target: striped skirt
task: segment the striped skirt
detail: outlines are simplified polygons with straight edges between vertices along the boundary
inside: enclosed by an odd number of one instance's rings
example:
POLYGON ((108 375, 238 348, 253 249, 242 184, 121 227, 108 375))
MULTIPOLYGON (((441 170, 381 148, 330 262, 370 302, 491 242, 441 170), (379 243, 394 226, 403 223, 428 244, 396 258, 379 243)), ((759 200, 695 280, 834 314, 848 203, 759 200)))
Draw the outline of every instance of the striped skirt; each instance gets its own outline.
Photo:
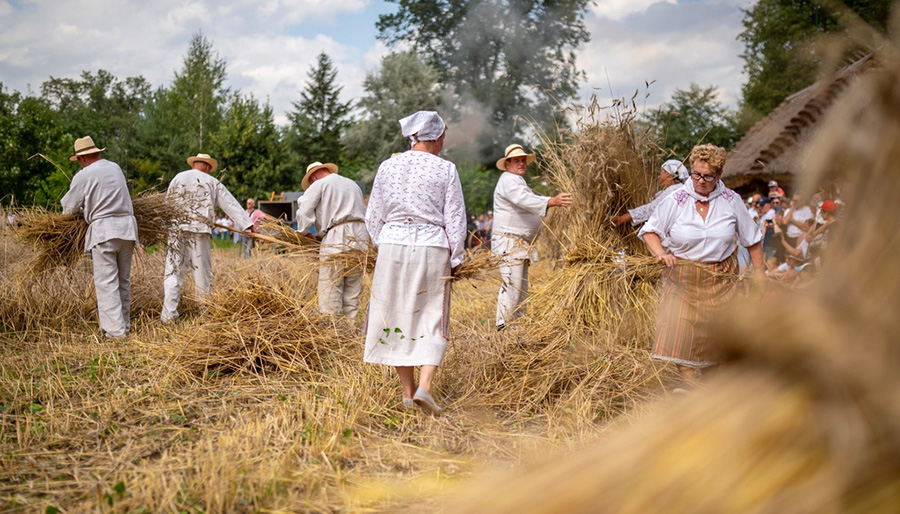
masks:
POLYGON ((657 335, 651 357, 674 362, 687 367, 701 368, 717 365, 721 354, 709 335, 709 325, 723 312, 723 308, 733 297, 739 272, 739 265, 736 254, 721 262, 701 265, 683 264, 668 269, 663 273, 661 296, 657 321, 657 335))
POLYGON ((450 282, 444 278, 450 276, 449 251, 445 248, 383 244, 379 247, 372 282, 365 331, 366 335, 364 362, 398 366, 440 365, 447 346, 449 320, 450 282))

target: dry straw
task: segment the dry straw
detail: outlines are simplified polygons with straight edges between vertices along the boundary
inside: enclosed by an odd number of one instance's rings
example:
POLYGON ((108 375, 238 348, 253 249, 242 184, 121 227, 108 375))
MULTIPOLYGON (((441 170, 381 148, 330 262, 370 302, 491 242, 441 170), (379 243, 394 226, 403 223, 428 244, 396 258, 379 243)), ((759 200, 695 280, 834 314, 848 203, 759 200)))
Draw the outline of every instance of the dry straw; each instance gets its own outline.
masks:
POLYGON ((900 156, 900 66, 896 43, 877 52, 883 66, 866 74, 844 94, 825 118, 802 163, 804 186, 808 191, 827 179, 844 183, 842 198, 846 205, 842 229, 831 234, 818 278, 803 290, 780 290, 745 299, 717 328, 718 339, 730 350, 730 363, 705 386, 684 398, 655 408, 655 413, 596 446, 554 460, 528 474, 488 485, 464 505, 451 505, 445 512, 514 513, 645 513, 800 512, 890 513, 900 505, 900 406, 897 402, 900 324, 895 310, 900 301, 900 216, 897 166, 900 156))

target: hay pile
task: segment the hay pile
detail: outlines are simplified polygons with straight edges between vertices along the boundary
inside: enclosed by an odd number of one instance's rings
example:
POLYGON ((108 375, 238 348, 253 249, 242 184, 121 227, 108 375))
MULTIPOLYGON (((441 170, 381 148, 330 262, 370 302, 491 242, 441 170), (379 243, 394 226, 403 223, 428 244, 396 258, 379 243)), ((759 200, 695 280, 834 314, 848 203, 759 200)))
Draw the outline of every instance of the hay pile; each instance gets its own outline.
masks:
POLYGON ((350 358, 348 354, 353 348, 359 333, 353 332, 351 325, 342 319, 319 314, 314 290, 310 288, 295 289, 296 281, 285 283, 263 273, 219 289, 205 306, 202 325, 185 330, 177 327, 170 332, 172 346, 164 348, 195 374, 205 376, 215 374, 241 372, 254 374, 270 372, 289 373, 299 377, 314 377, 335 362, 350 358))
MULTIPOLYGON (((16 215, 22 225, 15 231, 20 240, 32 246, 39 251, 30 268, 35 273, 46 272, 61 266, 73 266, 85 255, 84 246, 88 225, 81 214, 62 214, 38 208, 16 210, 16 215)), ((133 201, 134 213, 137 221, 139 242, 142 247, 149 247, 158 244, 165 244, 174 225, 191 220, 191 215, 182 204, 163 193, 152 192, 138 196, 133 201)))

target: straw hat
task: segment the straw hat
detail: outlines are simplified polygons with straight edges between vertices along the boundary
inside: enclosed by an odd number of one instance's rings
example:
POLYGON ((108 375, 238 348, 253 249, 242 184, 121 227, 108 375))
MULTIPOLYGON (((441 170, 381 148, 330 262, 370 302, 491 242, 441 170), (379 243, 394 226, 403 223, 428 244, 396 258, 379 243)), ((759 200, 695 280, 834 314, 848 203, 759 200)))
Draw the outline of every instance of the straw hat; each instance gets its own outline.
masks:
POLYGON ((90 136, 85 136, 85 137, 77 139, 74 144, 74 149, 75 153, 68 158, 69 161, 76 161, 78 156, 86 155, 101 152, 105 150, 105 148, 97 148, 90 136))
POLYGON ((196 156, 190 157, 187 160, 187 162, 192 168, 194 163, 198 161, 207 163, 211 166, 210 173, 215 171, 217 169, 218 165, 217 161, 208 154, 201 153, 196 156))
POLYGON ((314 162, 307 167, 306 172, 301 182, 301 188, 305 191, 309 186, 309 179, 312 173, 320 169, 326 169, 329 173, 338 174, 338 166, 332 163, 328 163, 314 162))
POLYGON ((507 146, 505 152, 505 156, 496 162, 496 167, 501 170, 506 171, 506 163, 508 159, 522 156, 526 157, 526 166, 530 164, 535 160, 536 156, 535 154, 530 154, 526 153, 520 144, 512 144, 507 146))

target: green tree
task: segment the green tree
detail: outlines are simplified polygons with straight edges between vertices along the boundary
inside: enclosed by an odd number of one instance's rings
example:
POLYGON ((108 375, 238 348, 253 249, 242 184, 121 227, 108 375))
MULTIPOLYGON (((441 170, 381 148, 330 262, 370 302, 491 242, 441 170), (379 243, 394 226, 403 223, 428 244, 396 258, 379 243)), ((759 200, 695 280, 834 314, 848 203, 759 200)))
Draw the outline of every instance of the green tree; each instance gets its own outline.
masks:
POLYGON ((662 142, 668 154, 679 159, 685 158, 693 146, 702 143, 711 143, 728 148, 734 145, 740 136, 736 128, 735 114, 721 105, 717 98, 718 92, 716 86, 704 87, 692 83, 688 89, 676 89, 670 101, 664 104, 655 112, 643 118, 642 123, 647 129, 652 131, 655 137, 662 142))
MULTIPOLYGON (((827 2, 807 0, 760 0, 745 11, 743 20, 744 30, 738 37, 746 47, 741 57, 745 60, 744 70, 749 79, 742 89, 742 129, 747 129, 753 123, 773 110, 788 96, 810 85, 817 79, 819 68, 823 61, 823 48, 815 44, 817 36, 842 30, 831 10, 825 8, 827 2)), ((888 19, 892 0, 848 0, 843 3, 861 18, 882 31, 888 19)))
POLYGON ((293 156, 294 166, 305 168, 309 164, 316 161, 336 163, 340 165, 343 156, 342 135, 351 122, 348 116, 351 108, 351 102, 340 102, 341 87, 334 84, 337 72, 327 54, 321 53, 309 71, 307 85, 301 93, 301 100, 293 102, 295 110, 288 113, 290 124, 286 139, 293 156))
POLYGON ((98 70, 96 74, 84 71, 79 79, 60 79, 52 77, 41 85, 42 98, 61 114, 64 121, 64 131, 74 138, 89 135, 99 144, 108 148, 105 157, 120 164, 127 177, 132 178, 134 170, 130 160, 136 155, 137 127, 140 121, 141 112, 150 94, 150 85, 142 76, 130 77, 120 81, 106 70, 98 70))
POLYGON ((453 93, 451 105, 455 111, 468 104, 483 112, 489 128, 478 140, 478 155, 482 162, 489 163, 498 149, 521 136, 527 121, 533 121, 544 129, 551 129, 554 124, 565 124, 564 112, 558 107, 574 96, 583 74, 576 65, 575 50, 590 39, 583 18, 590 0, 504 0, 390 0, 399 6, 397 13, 381 15, 377 24, 380 38, 391 44, 408 41, 440 72, 442 81, 453 93))
POLYGON ((252 198, 268 197, 271 191, 293 190, 299 186, 299 178, 295 176, 295 171, 284 162, 284 151, 281 143, 279 131, 274 121, 273 110, 268 103, 262 106, 252 95, 243 97, 235 93, 218 132, 212 136, 215 146, 219 148, 218 159, 225 169, 222 179, 237 198, 252 198))
POLYGON ((68 178, 76 171, 66 159, 71 152, 74 139, 68 136, 63 129, 63 119, 46 100, 32 96, 23 96, 18 92, 8 93, 0 82, 0 190, 2 194, 0 202, 7 205, 14 201, 19 204, 30 204, 34 202, 49 205, 56 203, 68 187, 68 178), (49 187, 46 193, 37 195, 42 183, 55 173, 66 180, 55 179, 53 187, 49 187), (52 165, 40 158, 29 159, 40 152, 61 166, 64 171, 60 172, 52 165))
POLYGON ((219 131, 231 94, 226 84, 226 61, 213 51, 212 43, 198 32, 191 41, 181 70, 175 73, 171 88, 160 88, 153 92, 145 105, 139 129, 141 155, 161 163, 165 178, 160 185, 164 187, 174 174, 187 168, 186 157, 202 152, 215 156, 217 149, 212 143, 211 135, 219 131))
POLYGON ((399 119, 418 110, 436 110, 440 108, 441 94, 438 84, 439 76, 436 70, 424 62, 412 51, 389 54, 382 59, 380 70, 367 75, 363 85, 366 94, 356 102, 362 118, 349 127, 343 140, 349 156, 359 156, 364 158, 364 163, 370 169, 393 153, 406 150, 409 146, 407 139, 402 136, 398 123, 399 119))

